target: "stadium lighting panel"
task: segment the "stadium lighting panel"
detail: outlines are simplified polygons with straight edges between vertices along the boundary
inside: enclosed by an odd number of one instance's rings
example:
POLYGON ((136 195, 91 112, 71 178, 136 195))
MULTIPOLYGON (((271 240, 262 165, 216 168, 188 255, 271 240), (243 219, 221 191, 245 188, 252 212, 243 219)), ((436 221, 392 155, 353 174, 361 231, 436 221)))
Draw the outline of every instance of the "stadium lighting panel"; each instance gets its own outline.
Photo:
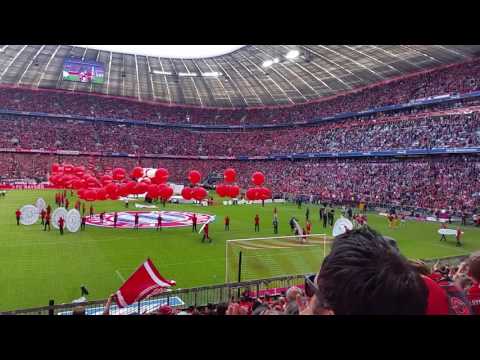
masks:
POLYGON ((273 61, 273 63, 279 63, 280 59, 279 61, 279 58, 274 58, 273 61))
POLYGON ((293 59, 297 58, 300 54, 301 53, 297 50, 290 50, 285 56, 285 58, 289 59, 293 59))
POLYGON ((172 72, 165 71, 153 70, 154 75, 155 74, 162 75, 172 75, 172 72))
POLYGON ((194 72, 189 73, 183 72, 179 72, 178 75, 179 76, 185 77, 190 76, 197 76, 198 74, 194 72))
POLYGON ((266 67, 270 67, 273 63, 273 60, 267 60, 263 62, 262 66, 266 68, 266 67))
POLYGON ((201 76, 208 77, 217 77, 221 75, 221 73, 217 72, 206 72, 201 74, 203 75, 201 76))

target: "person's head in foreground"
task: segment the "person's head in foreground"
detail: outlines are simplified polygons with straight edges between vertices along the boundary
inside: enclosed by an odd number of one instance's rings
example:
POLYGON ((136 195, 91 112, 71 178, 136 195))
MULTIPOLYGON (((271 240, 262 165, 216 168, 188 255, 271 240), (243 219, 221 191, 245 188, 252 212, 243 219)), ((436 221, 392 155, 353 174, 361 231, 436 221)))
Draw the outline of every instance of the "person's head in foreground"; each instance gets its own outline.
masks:
POLYGON ((326 257, 314 282, 309 283, 314 293, 307 306, 301 309, 301 314, 329 315, 421 315, 426 314, 427 310, 429 290, 424 280, 420 275, 399 252, 392 242, 370 228, 366 227, 348 232, 336 237, 333 242, 330 254, 326 257))

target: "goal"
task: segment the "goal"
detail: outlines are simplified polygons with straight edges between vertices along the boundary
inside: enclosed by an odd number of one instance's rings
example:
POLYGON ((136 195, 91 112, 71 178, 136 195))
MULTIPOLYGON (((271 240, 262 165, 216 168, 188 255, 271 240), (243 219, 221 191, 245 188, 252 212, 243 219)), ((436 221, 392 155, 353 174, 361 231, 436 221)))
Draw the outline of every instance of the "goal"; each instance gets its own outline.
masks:
POLYGON ((229 283, 293 274, 299 274, 319 271, 321 263, 329 251, 332 238, 324 234, 311 234, 300 236, 287 236, 239 239, 227 240, 226 245, 226 255, 225 282, 229 283))

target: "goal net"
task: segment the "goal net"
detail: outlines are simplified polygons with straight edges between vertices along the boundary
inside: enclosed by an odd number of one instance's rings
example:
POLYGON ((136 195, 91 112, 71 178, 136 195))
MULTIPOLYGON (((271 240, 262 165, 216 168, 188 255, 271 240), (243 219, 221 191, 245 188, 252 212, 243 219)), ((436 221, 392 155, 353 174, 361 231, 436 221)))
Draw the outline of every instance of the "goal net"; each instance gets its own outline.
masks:
POLYGON ((235 239, 226 241, 226 258, 225 281, 227 283, 294 274, 300 274, 318 271, 323 260, 329 251, 332 238, 324 234, 311 234, 300 236, 286 236, 259 238, 235 239))

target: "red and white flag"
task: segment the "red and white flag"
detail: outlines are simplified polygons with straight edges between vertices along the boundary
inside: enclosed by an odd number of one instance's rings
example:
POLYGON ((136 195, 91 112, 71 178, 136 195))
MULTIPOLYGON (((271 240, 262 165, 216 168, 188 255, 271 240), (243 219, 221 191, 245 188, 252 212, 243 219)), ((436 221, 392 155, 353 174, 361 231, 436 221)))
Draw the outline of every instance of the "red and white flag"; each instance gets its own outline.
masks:
POLYGON ((129 278, 120 288, 116 293, 116 301, 119 307, 122 308, 153 295, 160 293, 166 288, 176 285, 176 282, 172 280, 167 280, 162 277, 150 259, 147 259, 129 278))

